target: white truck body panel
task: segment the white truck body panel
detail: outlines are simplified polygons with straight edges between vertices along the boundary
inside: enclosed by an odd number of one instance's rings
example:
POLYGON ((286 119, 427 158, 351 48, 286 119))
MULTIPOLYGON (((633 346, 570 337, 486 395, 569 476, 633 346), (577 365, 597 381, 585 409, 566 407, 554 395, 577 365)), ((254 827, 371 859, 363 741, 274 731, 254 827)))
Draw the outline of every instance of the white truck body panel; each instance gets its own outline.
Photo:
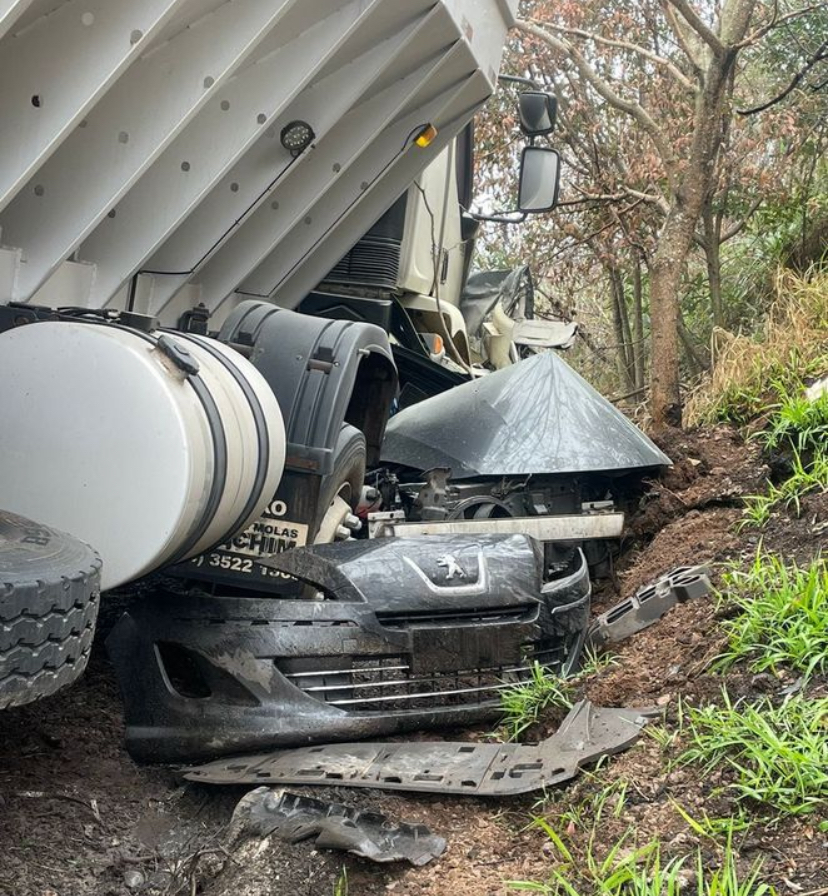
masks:
POLYGON ((4 84, 0 113, 0 302, 123 308, 159 315, 168 326, 201 300, 212 312, 217 325, 240 300, 256 295, 293 307, 447 145, 494 89, 506 32, 513 23, 518 0, 28 0, 0 0, 0 71, 4 84), (279 141, 283 126, 297 119, 310 123, 315 135, 312 145, 294 159, 279 141), (412 139, 429 122, 438 128, 437 138, 425 148, 412 139))

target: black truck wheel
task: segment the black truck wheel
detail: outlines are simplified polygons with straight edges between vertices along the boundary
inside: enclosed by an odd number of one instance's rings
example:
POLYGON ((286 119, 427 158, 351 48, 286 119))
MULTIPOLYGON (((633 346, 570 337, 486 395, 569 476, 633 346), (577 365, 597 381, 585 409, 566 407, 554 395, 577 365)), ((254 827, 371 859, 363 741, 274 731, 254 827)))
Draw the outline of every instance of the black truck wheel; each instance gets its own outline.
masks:
POLYGON ((319 510, 317 521, 316 543, 334 541, 336 529, 358 504, 364 482, 366 467, 366 438, 360 430, 350 424, 343 424, 338 437, 335 450, 334 468, 330 474, 324 477, 320 487, 319 510))
POLYGON ((5 511, 0 511, 0 709, 22 705, 52 694, 79 677, 87 665, 99 608, 101 560, 91 548, 69 535, 5 511))

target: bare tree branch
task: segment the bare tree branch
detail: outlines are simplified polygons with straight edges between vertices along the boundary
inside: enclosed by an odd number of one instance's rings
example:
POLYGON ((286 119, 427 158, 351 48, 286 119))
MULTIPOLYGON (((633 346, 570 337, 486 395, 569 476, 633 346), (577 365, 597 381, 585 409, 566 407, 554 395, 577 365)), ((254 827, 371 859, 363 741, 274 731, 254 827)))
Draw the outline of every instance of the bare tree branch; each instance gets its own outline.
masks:
POLYGON ((708 45, 715 55, 719 56, 724 53, 725 48, 718 36, 711 30, 695 11, 686 0, 667 0, 668 3, 674 7, 685 21, 700 38, 708 45))
POLYGON ((800 71, 796 73, 786 88, 772 99, 758 106, 745 110, 736 110, 739 115, 746 116, 756 114, 766 110, 784 99, 792 92, 815 65, 822 61, 828 60, 828 38, 823 43, 806 62, 800 71))
POLYGON ((634 101, 628 101, 619 96, 605 80, 595 71, 580 52, 568 42, 556 37, 534 22, 519 19, 517 26, 523 31, 536 37, 569 57, 576 65, 581 75, 595 90, 602 98, 614 108, 629 115, 635 119, 652 141, 662 159, 668 178, 673 186, 676 179, 676 168, 674 154, 666 137, 654 120, 641 105, 634 101))
POLYGON ((762 203, 765 197, 760 197, 753 202, 749 208, 741 218, 733 223, 721 233, 719 240, 720 244, 727 242, 739 234, 762 203))
POLYGON ((697 78, 701 81, 704 64, 703 56, 705 49, 699 38, 686 22, 670 4, 668 0, 661 0, 661 7, 679 46, 689 60, 695 71, 697 78))
POLYGON ((759 40, 776 27, 794 19, 804 16, 813 11, 824 9, 824 1, 807 7, 790 12, 781 16, 778 15, 778 6, 775 4, 773 16, 768 22, 758 28, 756 31, 749 35, 736 46, 740 49, 751 45, 759 40))
POLYGON ((638 198, 642 201, 655 206, 666 216, 669 212, 670 208, 669 204, 662 195, 654 195, 638 191, 627 186, 623 186, 624 193, 632 197, 638 198))
POLYGON ((695 85, 671 61, 639 45, 629 41, 607 38, 597 34, 588 32, 580 29, 557 26, 550 23, 544 23, 545 28, 556 32, 578 37, 586 40, 590 40, 603 45, 627 49, 665 68, 680 85, 689 90, 695 90, 695 85))

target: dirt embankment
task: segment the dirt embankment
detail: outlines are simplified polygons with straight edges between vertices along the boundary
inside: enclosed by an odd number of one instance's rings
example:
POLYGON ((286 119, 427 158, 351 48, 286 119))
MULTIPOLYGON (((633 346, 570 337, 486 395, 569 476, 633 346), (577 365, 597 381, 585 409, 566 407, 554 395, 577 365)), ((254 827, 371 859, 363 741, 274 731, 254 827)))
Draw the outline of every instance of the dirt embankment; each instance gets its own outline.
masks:
MULTIPOLYGON (((445 856, 423 869, 375 865, 335 853, 320 853, 309 844, 288 846, 274 839, 247 845, 230 855, 224 851, 222 833, 241 791, 180 786, 171 771, 137 767, 124 751, 120 699, 100 642, 81 684, 47 701, 0 716, 0 896, 125 896, 134 892, 246 896, 331 893, 345 866, 350 896, 387 893, 438 896, 501 896, 509 879, 545 880, 556 858, 548 838, 526 826, 541 811, 578 847, 587 835, 596 798, 611 782, 623 782, 624 800, 612 795, 600 825, 600 840, 607 846, 631 830, 640 842, 657 835, 669 852, 691 851, 697 844, 675 804, 692 814, 716 816, 729 810, 716 794, 716 776, 704 780, 688 769, 667 772, 659 743, 648 737, 600 771, 548 795, 493 801, 330 789, 317 795, 381 811, 396 819, 424 822, 450 842, 445 856)), ((767 471, 756 445, 746 445, 733 431, 722 427, 711 432, 674 435, 664 447, 677 463, 662 481, 652 485, 630 523, 630 534, 613 582, 598 595, 597 611, 677 566, 749 558, 760 543, 756 532, 735 529, 743 496, 761 491, 767 471)), ((734 695, 756 695, 777 690, 786 683, 768 675, 713 676, 706 667, 722 646, 713 602, 704 600, 678 607, 667 619, 619 647, 616 661, 587 684, 587 694, 598 703, 631 706, 660 705, 669 723, 676 718, 679 702, 698 703, 717 698, 724 681, 734 695)), ((813 818, 768 826, 757 823, 738 845, 743 863, 764 858, 764 877, 783 893, 804 893, 828 883, 828 847, 813 818)), ((805 498, 801 517, 772 519, 763 536, 765 548, 804 561, 818 554, 828 533, 828 495, 805 498)), ((113 620, 103 619, 101 638, 113 620)))

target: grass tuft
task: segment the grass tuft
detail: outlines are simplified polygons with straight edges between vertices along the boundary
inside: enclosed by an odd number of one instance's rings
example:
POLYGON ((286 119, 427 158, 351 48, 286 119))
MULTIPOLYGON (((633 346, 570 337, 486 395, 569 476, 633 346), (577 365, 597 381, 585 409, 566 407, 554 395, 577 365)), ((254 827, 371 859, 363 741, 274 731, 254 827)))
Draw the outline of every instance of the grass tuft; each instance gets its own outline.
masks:
POLYGON ((811 400, 798 387, 793 394, 785 394, 781 387, 777 387, 777 393, 783 396, 780 403, 769 408, 771 415, 768 428, 755 436, 770 450, 786 446, 801 455, 807 452, 821 452, 828 443, 828 393, 811 400))
POLYGON ((728 785, 739 801, 749 799, 766 805, 781 814, 796 815, 807 814, 825 806, 828 793, 828 698, 810 700, 798 694, 776 707, 767 699, 754 704, 732 701, 725 690, 722 704, 688 710, 685 735, 690 745, 678 759, 679 764, 699 764, 706 775, 722 764, 735 773, 733 782, 728 785))
POLYGON ((769 520, 774 509, 781 505, 800 516, 802 496, 817 491, 828 492, 828 394, 811 401, 803 394, 801 383, 794 394, 782 394, 783 386, 776 385, 776 392, 783 395, 781 402, 768 408, 767 428, 753 436, 762 442, 767 450, 782 450, 790 453, 790 473, 779 485, 769 482, 767 494, 748 496, 745 500, 745 508, 742 525, 761 527, 769 520))
POLYGON ((733 827, 727 828, 727 837, 718 867, 711 867, 698 849, 693 855, 664 860, 660 843, 654 840, 637 849, 624 848, 630 832, 611 846, 602 860, 596 856, 594 831, 583 854, 574 855, 562 838, 545 819, 536 819, 536 826, 545 832, 555 848, 560 860, 553 868, 548 881, 506 881, 510 890, 540 893, 550 896, 677 896, 681 893, 693 892, 698 896, 775 896, 776 892, 773 887, 760 881, 761 861, 757 862, 745 873, 740 873, 737 854, 733 847, 733 827))
POLYGON ((506 687, 500 693, 501 708, 503 713, 499 735, 509 741, 516 741, 523 732, 536 723, 544 710, 555 707, 568 709, 572 708, 572 695, 578 683, 606 667, 617 663, 614 655, 608 652, 597 654, 586 651, 577 674, 565 679, 552 673, 535 660, 532 667, 529 680, 506 687))
POLYGON ((532 667, 530 680, 504 689, 499 693, 503 715, 501 726, 507 739, 511 741, 517 740, 523 732, 537 722, 542 711, 551 707, 571 708, 572 680, 565 680, 551 673, 535 660, 532 667))
POLYGON ((347 869, 344 865, 334 885, 333 892, 333 896, 349 896, 349 886, 347 869))
POLYGON ((734 617, 723 621, 722 626, 728 637, 728 650, 716 661, 715 668, 724 672, 737 662, 746 661, 752 672, 773 671, 787 667, 802 673, 806 678, 816 673, 828 674, 828 565, 820 558, 806 568, 785 564, 781 558, 759 551, 747 571, 732 569, 723 576, 724 587, 719 605, 735 606, 739 612, 734 617))

